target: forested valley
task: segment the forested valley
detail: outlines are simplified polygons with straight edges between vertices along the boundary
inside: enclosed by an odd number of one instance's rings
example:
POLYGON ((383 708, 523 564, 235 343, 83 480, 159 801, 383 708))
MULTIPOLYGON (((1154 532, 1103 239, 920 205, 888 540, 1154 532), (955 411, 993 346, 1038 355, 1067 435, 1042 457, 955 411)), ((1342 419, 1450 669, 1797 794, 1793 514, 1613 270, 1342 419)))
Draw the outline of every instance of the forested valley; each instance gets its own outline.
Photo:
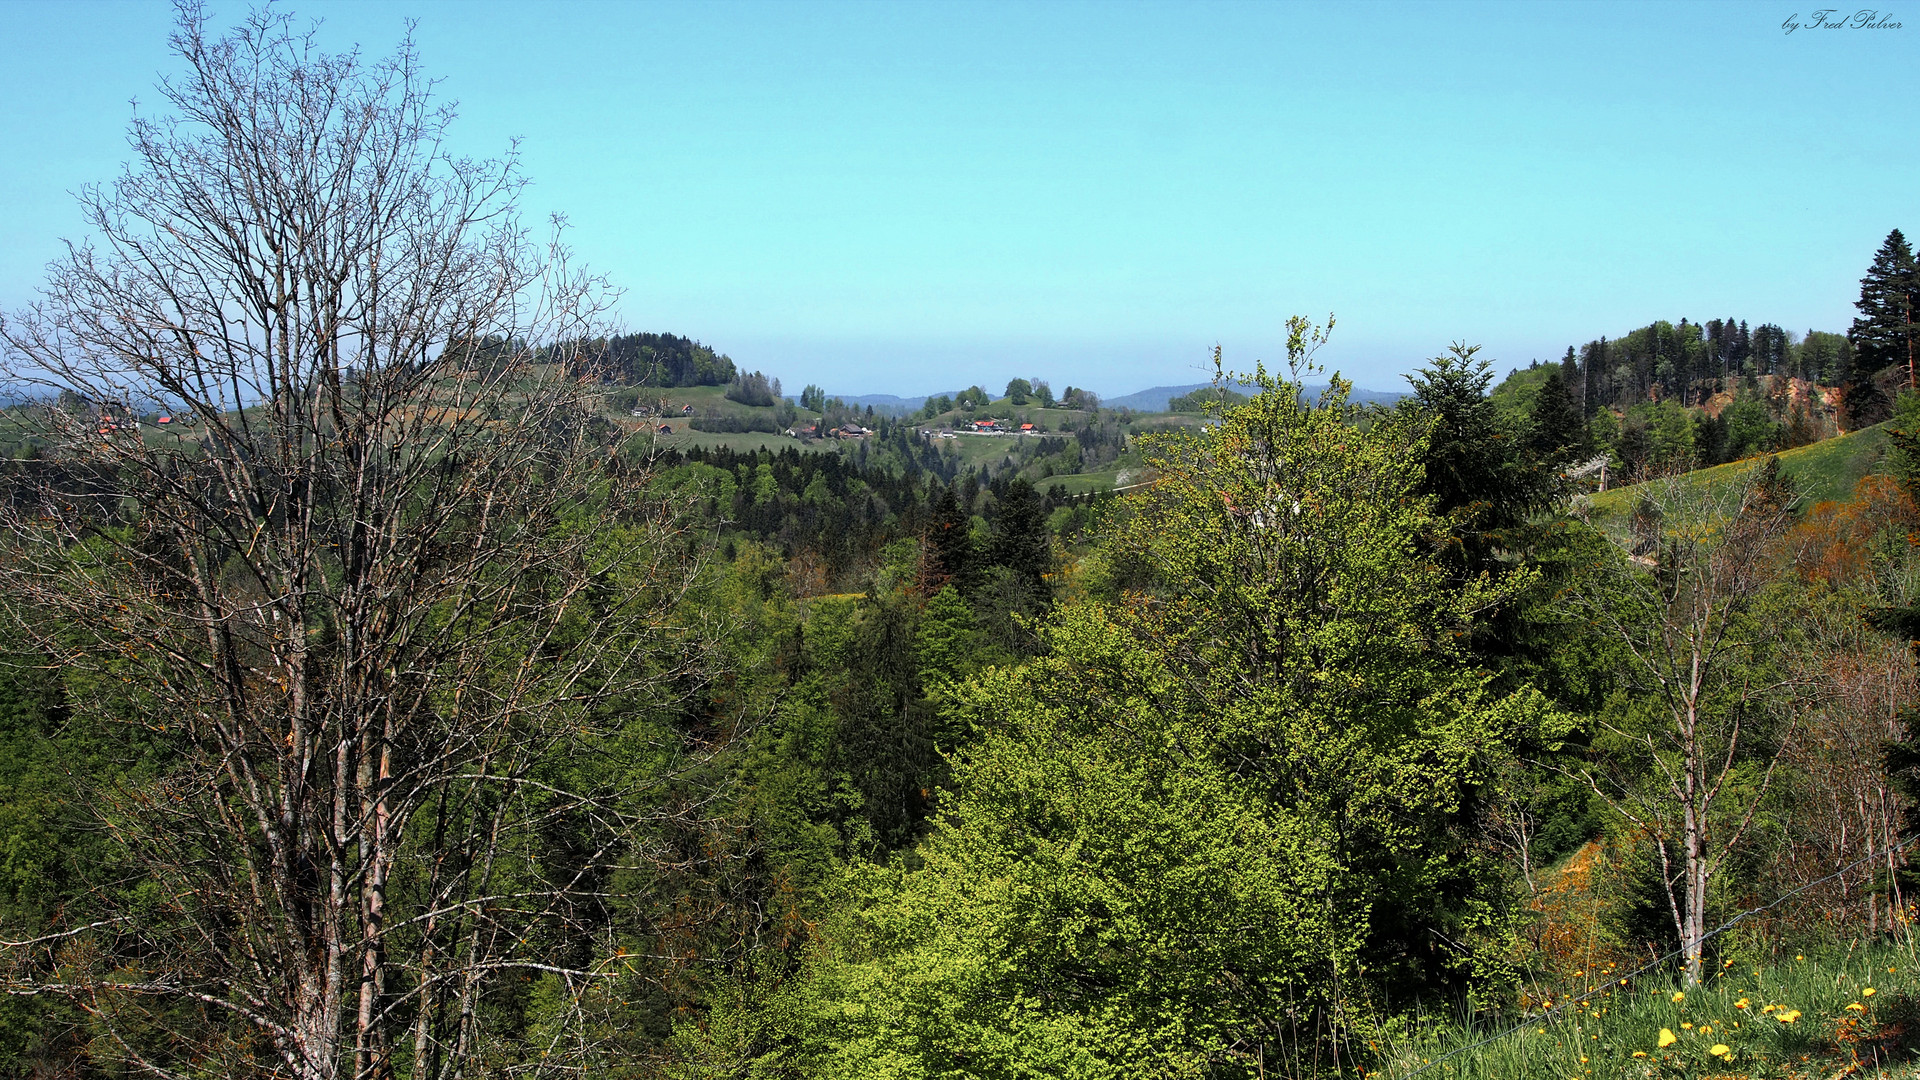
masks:
POLYGON ((0 1077, 398 1078, 1753 1076, 1910 1075, 1920 1051, 1913 860, 1920 778, 1920 399, 1913 382, 1915 257, 1897 230, 1871 259, 1847 333, 1663 321, 1506 376, 1464 342, 1411 365, 1404 398, 1367 405, 1318 361, 1333 327, 1296 316, 1272 365, 1215 353, 1215 384, 1139 415, 1031 377, 877 414, 808 386, 798 395, 690 337, 617 332, 612 289, 516 216, 517 163, 455 159, 414 54, 328 56, 271 8, 221 36, 188 8, 174 45, 192 77, 161 88, 182 123, 136 119, 128 176, 80 196, 95 239, 54 263, 40 303, 0 319, 1 364, 17 395, 0 420, 0 1077))

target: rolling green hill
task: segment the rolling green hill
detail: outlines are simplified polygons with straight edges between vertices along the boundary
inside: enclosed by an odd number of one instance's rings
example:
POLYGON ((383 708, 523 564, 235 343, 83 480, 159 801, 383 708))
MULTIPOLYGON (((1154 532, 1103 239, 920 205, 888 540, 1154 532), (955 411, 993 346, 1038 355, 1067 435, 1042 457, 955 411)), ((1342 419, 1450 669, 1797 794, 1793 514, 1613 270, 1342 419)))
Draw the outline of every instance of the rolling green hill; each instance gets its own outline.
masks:
MULTIPOLYGON (((1810 506, 1822 501, 1850 499, 1857 480, 1878 470, 1889 444, 1885 423, 1777 454, 1784 474, 1794 480, 1802 495, 1802 506, 1810 506)), ((1757 460, 1751 458, 1685 474, 1679 481, 1688 488, 1702 490, 1719 485, 1735 483, 1757 460)), ((1588 506, 1599 515, 1611 515, 1631 507, 1636 487, 1628 486, 1589 496, 1588 506)))

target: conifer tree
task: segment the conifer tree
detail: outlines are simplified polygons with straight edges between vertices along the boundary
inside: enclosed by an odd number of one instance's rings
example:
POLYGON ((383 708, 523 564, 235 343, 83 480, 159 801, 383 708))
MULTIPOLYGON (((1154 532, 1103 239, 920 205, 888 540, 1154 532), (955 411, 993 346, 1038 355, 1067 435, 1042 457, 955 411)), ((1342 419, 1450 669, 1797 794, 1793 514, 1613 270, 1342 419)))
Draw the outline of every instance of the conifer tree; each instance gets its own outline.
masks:
POLYGON ((1859 360, 1858 371, 1868 376, 1890 364, 1904 363, 1907 368, 1909 389, 1915 389, 1915 340, 1920 334, 1914 323, 1914 304, 1920 300, 1920 273, 1916 272, 1913 251, 1900 230, 1893 229, 1881 246, 1861 284, 1860 298, 1855 304, 1862 316, 1854 320, 1848 336, 1859 360))
POLYGON ((1408 378, 1414 393, 1399 404, 1403 414, 1427 430, 1421 492, 1434 498, 1435 509, 1453 519, 1469 563, 1486 555, 1492 534, 1517 526, 1536 510, 1549 504, 1554 494, 1550 476, 1529 466, 1520 452, 1524 432, 1512 430, 1486 393, 1492 375, 1489 361, 1474 359, 1479 347, 1455 343, 1447 355, 1434 358, 1408 378))
POLYGON ((1841 406, 1844 421, 1850 430, 1857 430, 1874 425, 1888 418, 1890 408, 1887 399, 1871 373, 1865 370, 1856 373, 1843 387, 1841 406))
POLYGON ((926 586, 930 592, 936 592, 944 585, 950 583, 963 593, 974 585, 974 563, 970 530, 971 518, 955 490, 951 487, 941 492, 934 505, 928 540, 931 551, 931 574, 926 586))
POLYGON ((1559 371, 1555 370, 1548 377, 1535 398, 1525 447, 1538 461, 1582 455, 1587 448, 1587 435, 1585 422, 1559 371))
POLYGON ((1052 603, 1048 578, 1052 570, 1052 549, 1043 500, 1028 481, 1016 477, 997 493, 989 553, 993 563, 1010 571, 1017 586, 1023 611, 1043 612, 1052 603))

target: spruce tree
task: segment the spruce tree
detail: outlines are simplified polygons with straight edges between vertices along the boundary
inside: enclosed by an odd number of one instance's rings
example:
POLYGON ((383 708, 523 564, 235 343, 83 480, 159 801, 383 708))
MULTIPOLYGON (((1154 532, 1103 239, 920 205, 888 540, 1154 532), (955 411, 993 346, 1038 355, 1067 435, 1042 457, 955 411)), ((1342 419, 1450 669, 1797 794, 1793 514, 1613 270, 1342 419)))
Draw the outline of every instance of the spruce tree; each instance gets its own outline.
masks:
POLYGON ((1586 388, 1584 377, 1580 362, 1573 347, 1568 346, 1565 357, 1560 361, 1560 379, 1570 395, 1580 407, 1584 408, 1584 400, 1586 388))
POLYGON ((930 555, 929 580, 924 584, 929 593, 935 592, 944 585, 950 583, 963 593, 975 585, 975 563, 971 535, 971 516, 954 489, 950 487, 942 491, 935 502, 928 532, 930 555))
POLYGON ((1862 370, 1846 383, 1842 391, 1841 412, 1849 430, 1858 430, 1887 420, 1890 414, 1890 404, 1870 372, 1862 370))
POLYGON ((1914 254, 1904 235, 1897 228, 1888 234, 1861 283, 1860 299, 1855 304, 1862 316, 1854 320, 1848 335, 1858 361, 1856 376, 1868 376, 1891 364, 1906 364, 1909 390, 1915 388, 1915 340, 1920 334, 1914 323, 1914 306, 1920 299, 1920 273, 1916 272, 1914 254))
POLYGON ((1583 455, 1587 447, 1587 435, 1585 421, 1559 370, 1551 372, 1539 391, 1534 402, 1525 446, 1537 461, 1554 461, 1583 455))
POLYGON ((1023 601, 1023 609, 1029 612, 1043 611, 1052 603, 1048 578, 1053 568, 1051 539, 1042 498, 1026 479, 1015 477, 997 493, 989 550, 991 562, 1012 571, 1023 601))

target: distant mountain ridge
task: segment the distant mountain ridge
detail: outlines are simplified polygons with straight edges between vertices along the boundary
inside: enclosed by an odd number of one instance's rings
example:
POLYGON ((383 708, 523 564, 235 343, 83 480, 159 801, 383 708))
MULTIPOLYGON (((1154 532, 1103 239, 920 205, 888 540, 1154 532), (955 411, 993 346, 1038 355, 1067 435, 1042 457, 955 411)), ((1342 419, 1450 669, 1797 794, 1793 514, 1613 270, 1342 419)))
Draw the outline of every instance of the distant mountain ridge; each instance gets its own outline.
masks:
MULTIPOLYGON (((1123 396, 1102 399, 1102 405, 1111 408, 1128 408, 1138 412, 1157 412, 1166 410, 1172 398, 1210 387, 1211 381, 1190 384, 1154 387, 1123 396)), ((1348 400, 1358 403, 1390 405, 1407 396, 1406 392, 1379 391, 1355 387, 1348 400)), ((1303 388, 1309 397, 1314 396, 1327 387, 1323 384, 1307 384, 1303 388)), ((1243 392, 1252 388, 1244 384, 1233 387, 1243 392)))
MULTIPOLYGON (((1190 384, 1153 387, 1117 397, 1100 396, 1103 407, 1118 409, 1124 408, 1139 412, 1158 412, 1166 410, 1172 398, 1212 386, 1209 381, 1190 384)), ((854 396, 836 395, 849 405, 857 407, 872 406, 878 414, 904 415, 919 410, 930 397, 955 396, 963 391, 956 389, 932 394, 907 397, 888 394, 870 394, 854 396)), ((1349 398, 1354 402, 1390 405, 1408 395, 1404 392, 1379 391, 1356 387, 1349 398)), ((1325 390, 1325 383, 1304 387, 1310 396, 1325 390)))
POLYGON ((836 395, 848 405, 859 407, 872 406, 878 414, 902 415, 918 411, 929 398, 944 395, 951 397, 963 391, 951 390, 927 395, 904 397, 888 394, 871 394, 854 396, 836 395))

